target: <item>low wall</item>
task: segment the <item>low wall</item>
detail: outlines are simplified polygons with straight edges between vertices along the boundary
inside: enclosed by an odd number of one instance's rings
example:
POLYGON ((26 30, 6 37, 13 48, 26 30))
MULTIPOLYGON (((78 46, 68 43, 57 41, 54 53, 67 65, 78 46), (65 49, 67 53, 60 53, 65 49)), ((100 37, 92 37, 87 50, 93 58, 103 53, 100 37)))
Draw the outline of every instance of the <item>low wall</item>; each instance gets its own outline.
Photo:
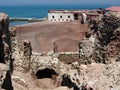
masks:
POLYGON ((59 54, 58 59, 63 62, 68 64, 74 62, 79 61, 79 53, 66 53, 68 54, 64 53, 60 53, 62 54, 59 54))

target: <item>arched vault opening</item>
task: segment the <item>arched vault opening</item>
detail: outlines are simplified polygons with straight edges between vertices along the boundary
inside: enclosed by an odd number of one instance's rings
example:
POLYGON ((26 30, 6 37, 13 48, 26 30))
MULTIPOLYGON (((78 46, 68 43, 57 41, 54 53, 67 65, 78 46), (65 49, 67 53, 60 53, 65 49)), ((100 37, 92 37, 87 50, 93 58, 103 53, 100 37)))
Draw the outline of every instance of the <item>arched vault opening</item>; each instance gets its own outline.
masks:
POLYGON ((54 69, 46 68, 45 69, 39 70, 36 72, 36 75, 37 79, 49 78, 53 78, 53 76, 57 76, 58 75, 55 71, 54 69))

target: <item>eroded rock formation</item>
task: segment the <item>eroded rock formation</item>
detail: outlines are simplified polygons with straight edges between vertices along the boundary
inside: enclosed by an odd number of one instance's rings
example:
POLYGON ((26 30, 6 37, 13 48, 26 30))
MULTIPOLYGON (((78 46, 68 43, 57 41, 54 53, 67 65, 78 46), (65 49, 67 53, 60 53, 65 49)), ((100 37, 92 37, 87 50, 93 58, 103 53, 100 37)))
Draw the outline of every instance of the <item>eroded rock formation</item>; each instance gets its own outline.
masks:
POLYGON ((85 40, 81 41, 79 48, 80 48, 80 56, 81 60, 85 63, 97 62, 98 63, 107 63, 113 61, 119 61, 120 55, 119 56, 120 52, 120 13, 114 12, 107 12, 103 15, 99 15, 101 16, 97 19, 91 20, 90 19, 89 26, 90 29, 86 35, 86 36, 85 40), (88 60, 86 61, 83 60, 88 60))
POLYGON ((2 89, 9 90, 13 90, 11 78, 12 64, 14 63, 11 63, 11 59, 12 61, 11 56, 11 44, 10 39, 9 24, 9 18, 6 14, 2 13, 0 13, 0 90, 2 89))
POLYGON ((10 40, 10 35, 8 27, 9 29, 9 18, 6 14, 2 13, 0 13, 0 55, 1 61, 0 62, 3 63, 8 62, 10 58, 11 47, 10 40))

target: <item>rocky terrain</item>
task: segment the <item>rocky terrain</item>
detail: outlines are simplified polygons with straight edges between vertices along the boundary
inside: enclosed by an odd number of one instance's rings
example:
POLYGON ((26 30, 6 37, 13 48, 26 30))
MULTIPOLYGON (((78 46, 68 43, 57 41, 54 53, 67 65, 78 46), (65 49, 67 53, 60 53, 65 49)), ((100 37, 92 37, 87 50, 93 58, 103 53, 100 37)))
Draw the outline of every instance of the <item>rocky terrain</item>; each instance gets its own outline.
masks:
POLYGON ((120 13, 114 12, 106 12, 105 14, 100 16, 96 19, 90 20, 89 23, 89 27, 91 29, 87 32, 86 37, 84 40, 80 42, 80 47, 79 45, 80 51, 79 49, 80 53, 80 58, 82 59, 86 59, 86 62, 84 63, 90 63, 94 62, 101 63, 109 63, 113 61, 113 62, 115 61, 119 61, 120 59, 120 13))
MULTIPOLYGON (((52 51, 45 54, 42 54, 32 49, 32 44, 35 49, 35 45, 33 44, 34 40, 31 43, 30 39, 21 37, 20 33, 25 33, 29 31, 29 30, 30 29, 25 26, 22 27, 20 26, 9 28, 9 32, 11 34, 7 37, 6 41, 6 43, 8 38, 12 42, 8 44, 10 48, 11 46, 10 51, 11 54, 4 53, 4 55, 7 55, 6 58, 3 57, 1 60, 0 69, 2 73, 1 74, 1 88, 7 90, 20 90, 22 89, 27 90, 82 90, 120 90, 120 56, 120 22, 120 14, 116 12, 107 12, 103 14, 102 14, 97 18, 89 20, 88 25, 89 25, 84 32, 85 37, 79 38, 81 39, 77 46, 79 52, 63 52, 61 53, 57 51, 56 43, 54 43, 55 47, 51 49, 52 51), (23 27, 28 29, 28 31, 23 30, 22 31, 23 27), (6 80, 8 80, 8 83, 6 83, 6 80), (76 59, 77 55, 79 57, 76 59)), ((2 34, 1 35, 1 44, 3 43, 2 34)), ((70 22, 71 25, 75 25, 75 22, 70 22)), ((59 42, 59 38, 63 37, 60 35, 57 39, 59 42)), ((78 37, 75 36, 73 36, 77 41, 78 37)), ((78 24, 83 27, 84 26, 88 26, 86 25, 78 24)), ((4 30, 8 30, 8 26, 3 26, 7 28, 4 30)), ((53 30, 53 26, 52 28, 49 28, 49 30, 53 30)), ((42 35, 41 33, 42 38, 46 38, 42 35)), ((69 45, 67 45, 67 48, 69 48, 69 45)), ((61 25, 63 24, 59 24, 57 25, 61 25)), ((63 44, 66 42, 62 42, 63 44)), ((50 39, 52 36, 51 34, 50 39)), ((49 50, 48 48, 46 51, 49 50)), ((45 50, 44 48, 43 51, 45 50)), ((3 54, 2 52, 1 55, 3 54)))

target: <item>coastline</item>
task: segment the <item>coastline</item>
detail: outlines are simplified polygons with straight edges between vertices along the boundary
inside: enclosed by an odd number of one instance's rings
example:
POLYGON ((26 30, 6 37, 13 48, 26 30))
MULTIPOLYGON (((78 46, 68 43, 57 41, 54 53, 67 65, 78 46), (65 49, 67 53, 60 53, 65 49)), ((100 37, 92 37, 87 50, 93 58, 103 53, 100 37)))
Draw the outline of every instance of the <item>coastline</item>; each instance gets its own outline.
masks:
POLYGON ((45 20, 45 18, 10 18, 9 20, 10 26, 14 26, 18 25, 29 24, 35 22, 40 22, 45 20))
MULTIPOLYGON (((16 23, 18 22, 17 26, 18 24, 22 24, 23 21, 23 24, 26 23, 37 21, 41 21, 38 19, 42 19, 46 16, 47 16, 49 10, 79 10, 86 9, 91 10, 101 8, 106 8, 114 5, 102 4, 94 5, 90 4, 92 5, 82 4, 74 4, 76 5, 72 4, 68 4, 70 5, 26 5, 28 6, 24 5, 20 5, 16 6, 18 5, 10 6, 0 6, 1 10, 1 12, 4 12, 8 14, 10 18, 13 18, 10 23, 13 23, 12 26, 17 25, 12 21, 17 21, 16 23)), ((10 25, 11 27, 11 24, 10 25)))
POLYGON ((12 26, 10 27, 14 27, 21 26, 19 27, 24 26, 31 26, 40 24, 41 22, 45 22, 45 20, 41 21, 35 22, 30 22, 22 24, 14 25, 16 26, 12 26))
POLYGON ((10 22, 21 21, 26 21, 30 22, 43 21, 45 19, 43 18, 10 18, 9 20, 10 22))

